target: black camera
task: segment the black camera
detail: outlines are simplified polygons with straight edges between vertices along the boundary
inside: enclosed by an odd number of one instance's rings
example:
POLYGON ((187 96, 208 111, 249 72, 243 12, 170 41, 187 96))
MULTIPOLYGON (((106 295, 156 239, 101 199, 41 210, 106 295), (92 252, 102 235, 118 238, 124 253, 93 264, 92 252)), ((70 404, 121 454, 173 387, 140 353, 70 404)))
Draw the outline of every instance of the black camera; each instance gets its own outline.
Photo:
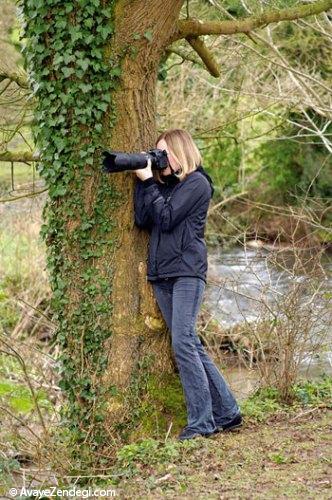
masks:
POLYGON ((117 151, 107 150, 102 151, 103 159, 103 166, 102 171, 106 173, 111 173, 129 170, 144 169, 147 165, 148 159, 151 158, 151 168, 157 170, 163 170, 168 167, 169 164, 166 150, 156 149, 152 149, 144 153, 126 153, 117 151))

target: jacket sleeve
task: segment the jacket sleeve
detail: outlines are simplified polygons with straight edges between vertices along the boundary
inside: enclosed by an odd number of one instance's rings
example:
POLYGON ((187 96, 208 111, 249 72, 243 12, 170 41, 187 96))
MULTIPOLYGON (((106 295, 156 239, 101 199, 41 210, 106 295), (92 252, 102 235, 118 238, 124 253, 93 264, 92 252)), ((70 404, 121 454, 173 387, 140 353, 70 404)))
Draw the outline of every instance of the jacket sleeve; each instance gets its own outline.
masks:
POLYGON ((161 194, 155 179, 151 178, 145 181, 144 198, 145 204, 149 209, 153 222, 159 226, 162 232, 169 232, 186 217, 188 213, 192 211, 197 206, 208 201, 211 197, 211 189, 207 180, 200 175, 189 175, 185 183, 177 189, 171 197, 168 203, 161 194))
POLYGON ((148 208, 145 204, 144 197, 144 190, 145 192, 144 181, 138 178, 137 179, 134 192, 134 207, 135 223, 139 228, 152 229, 153 221, 148 208))

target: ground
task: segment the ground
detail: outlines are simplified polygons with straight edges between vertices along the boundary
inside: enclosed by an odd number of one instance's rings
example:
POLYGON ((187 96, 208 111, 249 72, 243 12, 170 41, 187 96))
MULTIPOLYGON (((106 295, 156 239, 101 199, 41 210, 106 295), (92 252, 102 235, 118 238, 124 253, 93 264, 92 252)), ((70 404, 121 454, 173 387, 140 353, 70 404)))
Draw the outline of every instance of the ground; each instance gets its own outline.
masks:
POLYGON ((331 410, 326 408, 314 408, 307 410, 300 409, 295 413, 287 413, 275 414, 263 423, 246 422, 240 432, 218 434, 214 439, 199 438, 192 441, 193 449, 184 450, 178 458, 172 463, 168 460, 163 464, 152 465, 136 463, 141 471, 129 479, 121 480, 115 488, 120 498, 161 498, 240 499, 276 499, 283 498, 332 499, 332 469, 331 410))

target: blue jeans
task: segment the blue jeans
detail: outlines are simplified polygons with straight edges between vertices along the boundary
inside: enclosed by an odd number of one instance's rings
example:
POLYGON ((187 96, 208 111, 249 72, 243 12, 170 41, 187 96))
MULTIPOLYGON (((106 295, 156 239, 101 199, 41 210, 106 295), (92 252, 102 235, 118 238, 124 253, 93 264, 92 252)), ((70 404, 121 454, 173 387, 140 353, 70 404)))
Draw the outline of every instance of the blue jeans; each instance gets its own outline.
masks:
POLYGON ((159 281, 151 282, 157 302, 167 325, 171 333, 172 347, 183 388, 186 402, 188 423, 186 427, 201 433, 208 433, 232 420, 237 415, 241 413, 234 396, 220 372, 205 350, 196 332, 195 326, 205 287, 205 282, 199 277, 174 277, 164 279, 159 281))

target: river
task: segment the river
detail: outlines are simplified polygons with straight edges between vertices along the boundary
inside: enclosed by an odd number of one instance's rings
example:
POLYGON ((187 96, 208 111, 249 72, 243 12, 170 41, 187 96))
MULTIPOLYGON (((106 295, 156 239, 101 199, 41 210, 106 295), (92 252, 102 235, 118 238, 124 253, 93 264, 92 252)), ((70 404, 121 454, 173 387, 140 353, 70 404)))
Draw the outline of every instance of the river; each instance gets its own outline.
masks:
MULTIPOLYGON (((324 374, 332 375, 332 350, 331 346, 332 330, 332 310, 331 306, 332 288, 332 255, 326 251, 317 260, 317 250, 312 254, 304 249, 296 249, 295 254, 293 249, 285 246, 265 248, 252 241, 242 247, 238 246, 231 248, 213 247, 208 249, 208 281, 204 297, 204 304, 208 310, 224 329, 246 322, 252 323, 260 320, 262 312, 270 308, 272 313, 284 316, 284 311, 280 311, 280 304, 295 288, 296 284, 300 284, 301 295, 298 306, 304 308, 307 314, 310 303, 312 313, 309 318, 309 335, 320 342, 321 348, 320 352, 311 352, 310 345, 301 357, 298 374, 298 378, 304 377, 313 379, 324 374), (313 271, 314 262, 317 265, 313 271)), ((240 399, 248 395, 258 384, 256 370, 232 363, 231 367, 223 368, 222 372, 234 391, 240 399)))

